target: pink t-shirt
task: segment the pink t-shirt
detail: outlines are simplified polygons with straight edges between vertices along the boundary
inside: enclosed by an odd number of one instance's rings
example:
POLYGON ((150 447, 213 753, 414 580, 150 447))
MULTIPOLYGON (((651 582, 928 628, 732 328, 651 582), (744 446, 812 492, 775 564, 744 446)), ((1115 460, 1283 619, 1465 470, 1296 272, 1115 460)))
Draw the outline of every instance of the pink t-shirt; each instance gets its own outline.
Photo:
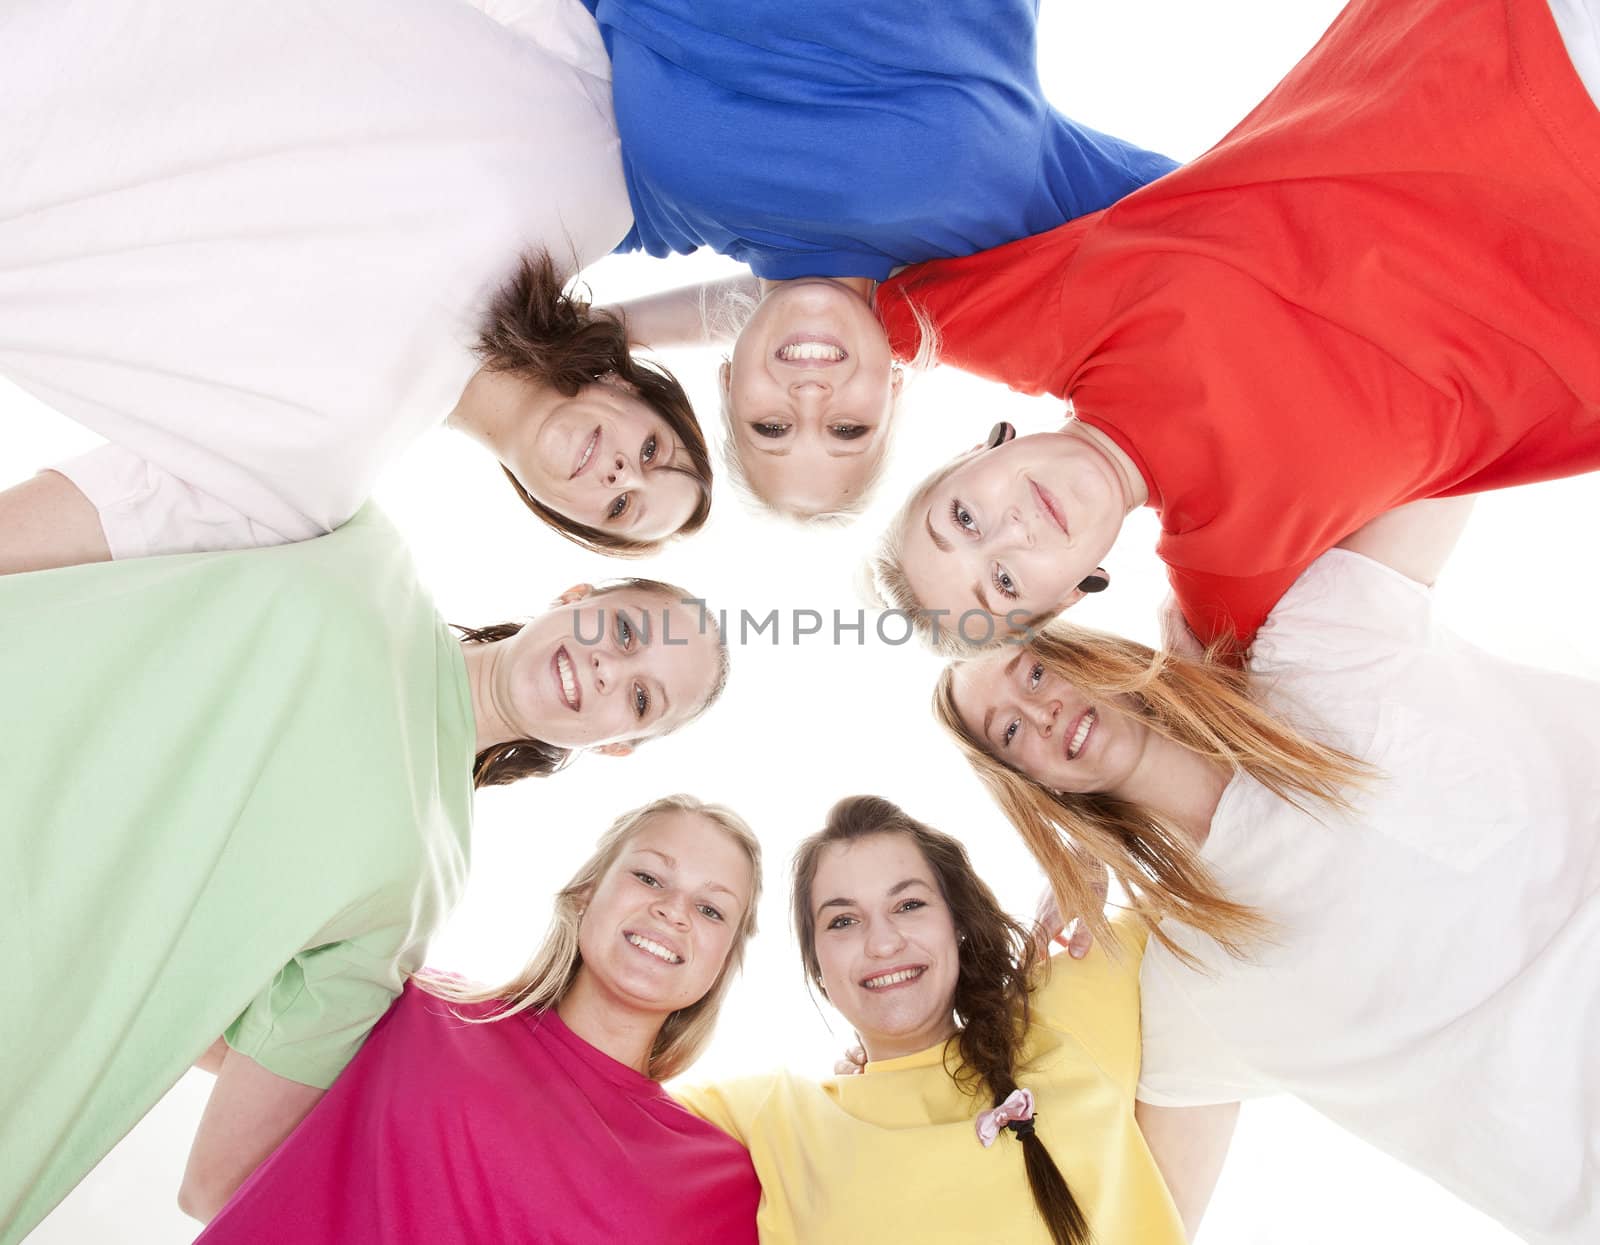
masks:
MULTIPOLYGON (((358 1055, 306 1120, 242 1187, 199 1239, 209 1245, 238 1242, 305 1245, 539 1243, 633 1242, 754 1245, 760 1189, 748 1153, 737 1141, 681 1108, 656 1083, 580 1040, 552 1011, 525 1013, 490 1025, 467 1024, 452 1014, 452 1006, 409 984, 358 1055)), ((493 1004, 454 1005, 462 1015, 487 1015, 493 1004)))

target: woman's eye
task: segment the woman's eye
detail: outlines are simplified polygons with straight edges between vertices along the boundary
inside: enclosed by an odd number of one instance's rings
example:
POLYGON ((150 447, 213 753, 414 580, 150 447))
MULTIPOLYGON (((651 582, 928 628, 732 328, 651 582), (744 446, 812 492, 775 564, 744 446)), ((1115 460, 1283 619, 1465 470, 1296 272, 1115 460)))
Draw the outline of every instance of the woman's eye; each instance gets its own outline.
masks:
POLYGON ((657 437, 653 433, 646 438, 641 449, 640 456, 641 464, 648 464, 655 459, 657 451, 657 437))
POLYGON ((650 705, 650 699, 647 691, 641 684, 634 684, 634 705, 637 717, 642 719, 646 714, 650 705))
POLYGON ((752 428, 758 435, 769 438, 780 438, 788 432, 790 425, 782 423, 768 422, 758 422, 751 424, 752 428))
POLYGON ((856 922, 853 917, 845 915, 839 915, 831 919, 825 927, 829 930, 837 930, 845 928, 856 922))
POLYGON ((613 520, 621 517, 626 511, 630 503, 630 494, 623 493, 614 500, 607 512, 607 518, 613 520))
POLYGON ((1007 725, 1002 735, 1002 740, 1003 746, 1009 747, 1018 731, 1020 727, 1020 720, 1014 720, 1007 725))
POLYGON ((953 523, 964 531, 971 533, 976 533, 976 521, 968 510, 957 500, 953 500, 950 509, 950 516, 953 523))
POLYGON ((840 425, 830 425, 829 431, 836 439, 847 440, 857 439, 866 434, 869 430, 866 426, 862 425, 838 424, 840 425))
POLYGON ((1044 669, 1042 663, 1035 662, 1031 668, 1028 678, 1028 686, 1030 691, 1037 690, 1042 680, 1044 669))
POLYGON ((723 914, 718 910, 710 905, 702 904, 697 906, 701 914, 714 921, 721 922, 724 920, 723 914))
POLYGON ((616 628, 617 637, 619 646, 625 651, 631 650, 634 639, 634 630, 622 612, 618 611, 616 617, 617 621, 616 628))
POLYGON ((1004 568, 997 566, 993 575, 993 582, 998 592, 1007 599, 1015 599, 1018 595, 1014 579, 1004 568))
POLYGON ((906 912, 913 911, 927 906, 925 901, 918 899, 908 899, 901 904, 897 910, 901 912, 906 912))
POLYGON ((660 882, 651 874, 645 871, 635 871, 634 876, 645 885, 656 888, 660 888, 660 882))

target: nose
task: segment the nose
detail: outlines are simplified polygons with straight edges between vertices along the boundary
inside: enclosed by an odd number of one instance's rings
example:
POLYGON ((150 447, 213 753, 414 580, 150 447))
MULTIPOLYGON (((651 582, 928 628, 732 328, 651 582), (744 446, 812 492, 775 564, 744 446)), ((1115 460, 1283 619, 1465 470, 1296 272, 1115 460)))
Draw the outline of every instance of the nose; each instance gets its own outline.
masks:
POLYGON ((590 661, 593 687, 598 694, 606 694, 616 682, 617 672, 609 656, 597 648, 591 651, 590 661))
POLYGON ((602 482, 608 488, 630 487, 635 481, 636 475, 632 459, 620 451, 610 451, 607 461, 603 464, 600 476, 602 482))
POLYGON ((1012 505, 1005 512, 1006 522, 1021 547, 1031 549, 1034 544, 1034 522, 1035 516, 1021 505, 1012 505))
POLYGON ((1060 700, 1038 701, 1030 707, 1029 712, 1032 721, 1042 736, 1049 738, 1064 708, 1060 700))
POLYGON ((905 939, 897 925, 893 921, 877 920, 869 926, 866 944, 867 953, 874 958, 885 958, 895 955, 905 944, 905 939))
POLYGON ((685 893, 675 889, 669 889, 658 894, 651 905, 651 914, 663 923, 685 930, 689 924, 689 905, 685 893))

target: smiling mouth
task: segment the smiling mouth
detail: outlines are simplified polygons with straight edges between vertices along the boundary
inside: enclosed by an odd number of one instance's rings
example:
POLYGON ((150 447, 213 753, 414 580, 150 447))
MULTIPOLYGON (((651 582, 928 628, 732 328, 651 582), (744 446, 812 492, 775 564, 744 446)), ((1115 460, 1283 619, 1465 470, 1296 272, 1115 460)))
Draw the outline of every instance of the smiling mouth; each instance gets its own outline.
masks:
POLYGON ((859 983, 863 988, 874 991, 882 991, 910 984, 920 978, 927 970, 927 965, 919 965, 894 969, 876 976, 864 979, 859 983))
POLYGON ((781 362, 791 366, 819 368, 834 366, 847 360, 850 356, 841 343, 830 337, 812 334, 789 337, 774 351, 774 357, 781 362))
POLYGON ((561 646, 556 652, 551 661, 552 670, 555 677, 560 697, 570 710, 578 711, 582 704, 582 692, 576 676, 575 667, 565 647, 561 646))
POLYGON ((1059 503, 1053 495, 1030 478, 1028 482, 1040 512, 1050 519, 1064 535, 1071 536, 1066 521, 1059 503))
POLYGON ((684 962, 684 958, 665 945, 638 933, 627 931, 624 935, 625 940, 637 950, 667 964, 678 965, 684 962))
POLYGON ((600 427, 596 426, 581 451, 573 470, 569 476, 569 480, 576 478, 584 472, 593 460, 600 435, 600 427))
POLYGON ((1067 738, 1066 755, 1068 760, 1075 760, 1081 753, 1097 722, 1097 710, 1092 707, 1085 710, 1080 716, 1071 735, 1067 738))

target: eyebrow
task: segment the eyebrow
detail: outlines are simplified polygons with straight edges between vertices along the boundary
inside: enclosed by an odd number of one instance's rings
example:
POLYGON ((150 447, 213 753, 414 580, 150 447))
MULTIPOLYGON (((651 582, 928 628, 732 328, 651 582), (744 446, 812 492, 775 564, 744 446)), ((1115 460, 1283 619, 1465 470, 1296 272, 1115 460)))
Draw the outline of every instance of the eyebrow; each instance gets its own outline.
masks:
MULTIPOLYGON (((989 737, 991 724, 995 711, 992 705, 986 713, 983 721, 982 734, 985 739, 989 737)), ((1005 677, 1009 679, 1013 674, 1018 663, 1023 655, 1020 650, 1004 668, 1005 677)))
MULTIPOLYGON (((668 854, 657 849, 646 847, 634 849, 640 853, 650 854, 659 858, 670 868, 677 868, 677 861, 668 854)), ((703 884, 703 889, 722 892, 737 900, 741 897, 730 888, 720 883, 713 881, 709 881, 703 884)))
MULTIPOLYGON (((902 880, 887 891, 887 898, 893 898, 912 886, 922 886, 926 889, 933 889, 924 879, 913 877, 902 880)), ((825 910, 831 907, 848 907, 859 906, 855 899, 843 897, 837 897, 825 901, 817 907, 816 915, 820 915, 825 910)))
POLYGON ((973 588, 973 593, 979 607, 986 613, 994 617, 995 613, 990 606, 986 597, 986 589, 978 583, 974 581, 973 588))
POLYGON ((936 547, 942 552, 950 552, 952 545, 935 530, 932 520, 933 509, 931 505, 925 517, 925 526, 936 547))
POLYGON ((657 721, 664 720, 671 709, 671 699, 667 692, 665 684, 656 679, 656 689, 659 695, 660 710, 656 716, 657 721))

